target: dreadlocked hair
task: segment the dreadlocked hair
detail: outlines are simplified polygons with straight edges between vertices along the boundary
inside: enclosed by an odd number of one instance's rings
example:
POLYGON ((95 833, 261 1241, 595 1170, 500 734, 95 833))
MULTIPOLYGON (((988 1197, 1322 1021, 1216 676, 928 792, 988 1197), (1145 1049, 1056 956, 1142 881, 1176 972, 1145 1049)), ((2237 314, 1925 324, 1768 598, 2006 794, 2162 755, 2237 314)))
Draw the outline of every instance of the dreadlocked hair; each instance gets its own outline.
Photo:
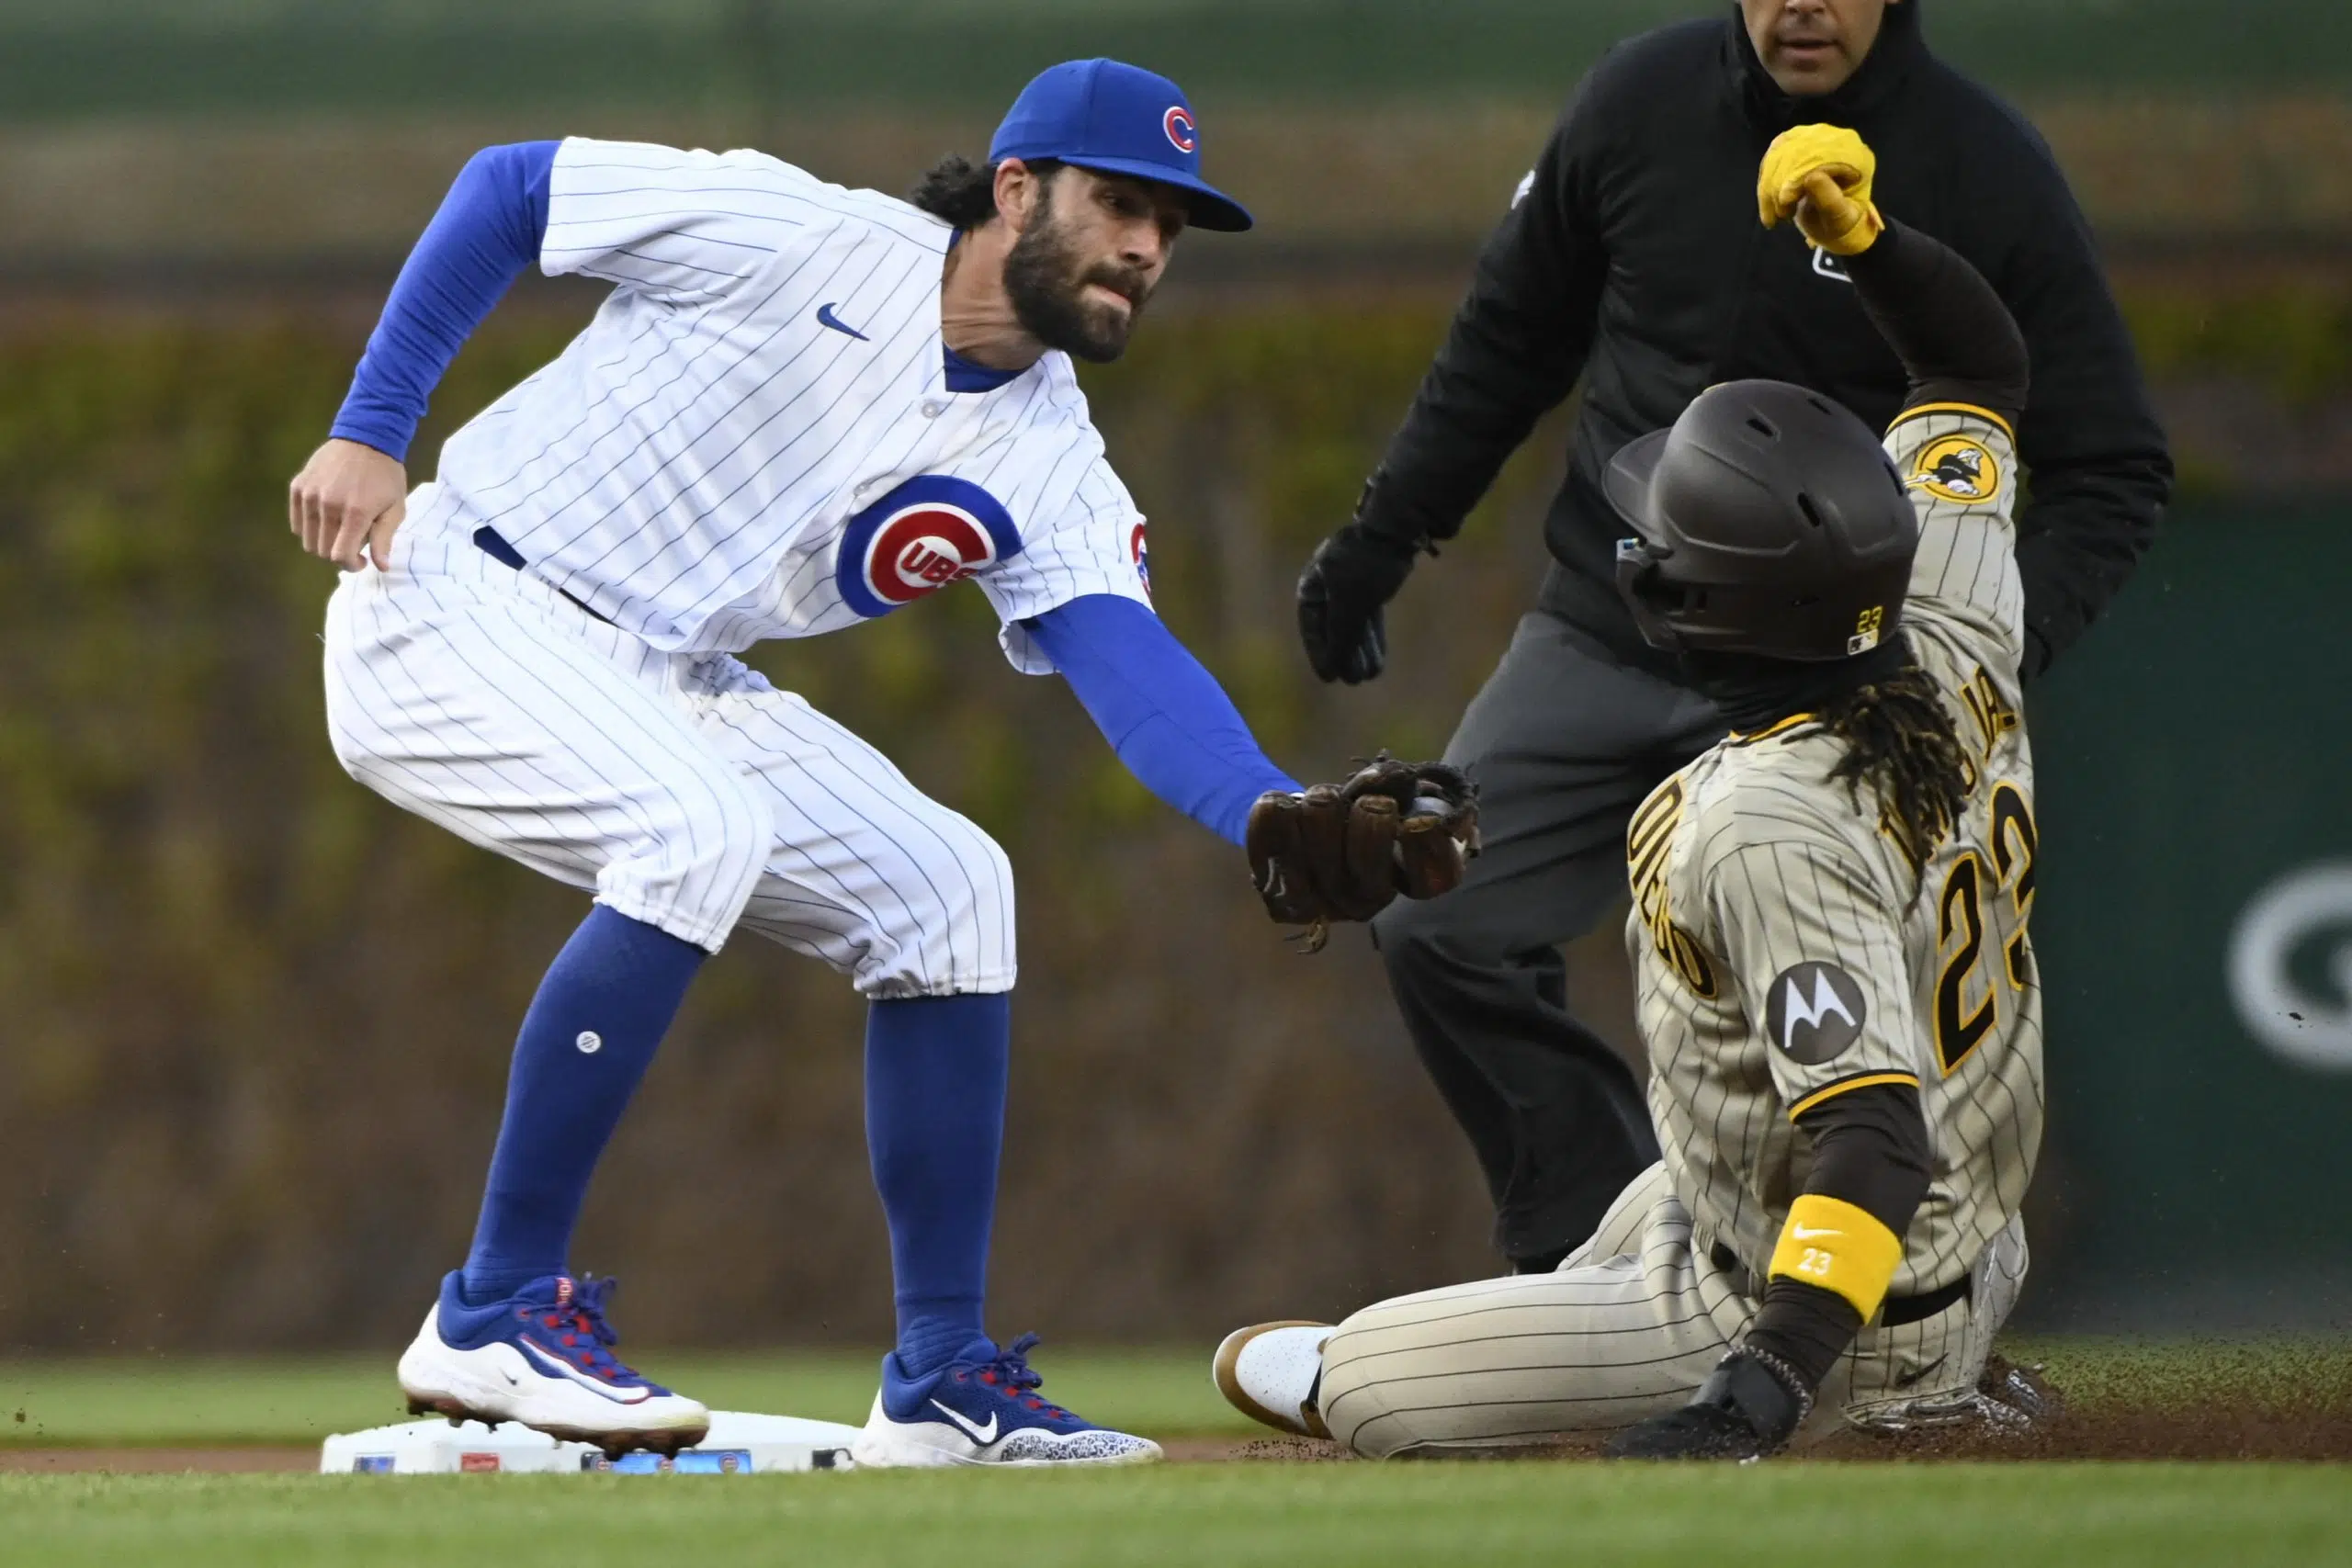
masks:
POLYGON ((1882 822, 1901 849, 1917 880, 1936 846, 1954 829, 1969 787, 1969 763, 1963 745, 1931 679, 1916 661, 1909 661, 1886 679, 1853 689, 1823 704, 1817 715, 1822 726, 1845 742, 1845 753, 1828 776, 1831 782, 1844 782, 1858 808, 1866 784, 1877 797, 1882 822))

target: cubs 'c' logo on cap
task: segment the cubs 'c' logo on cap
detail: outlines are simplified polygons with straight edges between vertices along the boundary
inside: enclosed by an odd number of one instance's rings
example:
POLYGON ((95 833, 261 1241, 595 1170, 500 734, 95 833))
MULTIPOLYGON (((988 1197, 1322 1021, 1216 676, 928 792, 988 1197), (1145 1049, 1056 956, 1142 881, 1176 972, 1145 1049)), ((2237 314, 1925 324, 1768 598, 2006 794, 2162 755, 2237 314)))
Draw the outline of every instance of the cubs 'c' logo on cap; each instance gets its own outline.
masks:
POLYGON ((1152 595, 1148 558, 1147 525, 1139 521, 1132 528, 1130 541, 1130 554, 1148 599, 1152 595))
POLYGON ((1195 122, 1190 111, 1181 105, 1168 107, 1163 118, 1163 129, 1169 140, 1179 151, 1190 154, 1197 149, 1197 133, 1195 122))
POLYGON ((840 541, 835 581, 844 602, 862 617, 876 617, 1018 554, 1023 545, 1006 508, 982 487, 960 479, 926 474, 902 483, 847 521, 840 541))
POLYGON ((1809 1066, 1827 1063, 1859 1040, 1868 1013, 1860 986, 1842 970, 1828 964, 1805 961, 1784 971, 1771 982, 1767 1002, 1767 1026, 1774 1044, 1793 1061, 1809 1066))
POLYGON ((1914 461, 1906 484, 1942 500, 1963 505, 1986 504, 1996 499, 2002 479, 1997 459, 1978 441, 1968 435, 1946 435, 1928 444, 1914 461))

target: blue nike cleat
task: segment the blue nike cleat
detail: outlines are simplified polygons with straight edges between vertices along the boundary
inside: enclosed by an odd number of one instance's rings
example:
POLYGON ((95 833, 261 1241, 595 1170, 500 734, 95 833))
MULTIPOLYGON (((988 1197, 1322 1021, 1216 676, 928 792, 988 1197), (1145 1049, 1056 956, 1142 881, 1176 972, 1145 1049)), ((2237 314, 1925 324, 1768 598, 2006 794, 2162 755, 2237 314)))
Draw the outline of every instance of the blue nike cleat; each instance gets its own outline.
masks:
POLYGON ((615 1280, 548 1276, 534 1281, 512 1298, 479 1306, 466 1304, 455 1272, 445 1279, 439 1299, 399 1364, 398 1377, 413 1415, 438 1413, 452 1420, 514 1421, 562 1440, 594 1444, 613 1458, 638 1448, 670 1456, 700 1441, 708 1428, 708 1412, 703 1404, 651 1382, 611 1355, 616 1337, 603 1314, 615 1280))
POLYGON ((922 1380, 907 1379, 895 1352, 883 1357, 883 1383, 863 1433, 850 1452, 859 1467, 1107 1465, 1148 1462, 1162 1458, 1160 1447, 1148 1439, 1094 1426, 1037 1393, 1042 1379, 1024 1359, 1039 1338, 1026 1334, 1001 1351, 988 1339, 975 1340, 960 1359, 922 1380))

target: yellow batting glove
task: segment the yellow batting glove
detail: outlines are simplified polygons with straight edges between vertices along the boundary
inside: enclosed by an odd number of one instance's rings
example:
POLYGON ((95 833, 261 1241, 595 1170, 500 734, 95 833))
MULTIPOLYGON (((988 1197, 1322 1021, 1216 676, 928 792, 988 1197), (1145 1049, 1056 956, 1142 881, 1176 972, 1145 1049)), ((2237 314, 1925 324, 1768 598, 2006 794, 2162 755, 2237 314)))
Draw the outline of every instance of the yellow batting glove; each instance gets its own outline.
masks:
POLYGON ((1850 129, 1814 124, 1784 131, 1769 146, 1759 170, 1758 195, 1759 220, 1768 229, 1792 218, 1809 242, 1832 254, 1851 255, 1867 249, 1883 230, 1883 221, 1871 198, 1876 159, 1868 145, 1850 129))

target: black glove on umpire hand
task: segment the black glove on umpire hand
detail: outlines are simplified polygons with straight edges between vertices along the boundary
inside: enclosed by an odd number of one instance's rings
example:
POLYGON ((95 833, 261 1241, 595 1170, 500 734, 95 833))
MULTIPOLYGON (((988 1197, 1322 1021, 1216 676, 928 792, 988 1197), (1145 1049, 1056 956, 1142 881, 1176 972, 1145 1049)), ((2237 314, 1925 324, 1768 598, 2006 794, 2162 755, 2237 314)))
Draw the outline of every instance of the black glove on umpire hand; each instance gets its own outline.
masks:
POLYGON ((1612 1438, 1604 1451, 1611 1458, 1661 1460, 1701 1459, 1754 1460, 1782 1448, 1811 1410, 1814 1397, 1792 1369, 1768 1353, 1743 1348, 1727 1354, 1685 1406, 1632 1427, 1612 1438))
POLYGON ((1408 578, 1421 546, 1397 543, 1368 532, 1361 523, 1352 522, 1339 529, 1316 550, 1298 581, 1297 603, 1301 637, 1315 674, 1322 681, 1358 684, 1380 675, 1385 658, 1384 608, 1408 578))

